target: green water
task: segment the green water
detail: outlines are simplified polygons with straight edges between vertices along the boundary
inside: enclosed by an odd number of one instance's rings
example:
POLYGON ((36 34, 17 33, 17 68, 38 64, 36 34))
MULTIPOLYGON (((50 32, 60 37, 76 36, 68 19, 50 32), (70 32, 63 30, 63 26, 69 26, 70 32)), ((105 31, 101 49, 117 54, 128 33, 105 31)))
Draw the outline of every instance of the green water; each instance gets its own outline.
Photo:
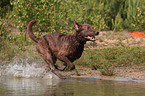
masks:
POLYGON ((145 84, 143 83, 130 82, 112 81, 101 80, 91 79, 68 79, 64 80, 56 79, 50 79, 32 78, 18 78, 3 76, 1 76, 0 79, 0 96, 145 96, 145 84))

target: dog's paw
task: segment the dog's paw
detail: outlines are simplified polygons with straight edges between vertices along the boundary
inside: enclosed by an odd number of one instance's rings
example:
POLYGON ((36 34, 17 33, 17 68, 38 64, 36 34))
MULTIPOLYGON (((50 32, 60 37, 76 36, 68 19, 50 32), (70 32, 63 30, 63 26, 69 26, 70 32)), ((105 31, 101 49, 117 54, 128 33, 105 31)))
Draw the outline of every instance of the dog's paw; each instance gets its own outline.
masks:
POLYGON ((60 72, 56 70, 52 70, 53 73, 61 79, 66 79, 67 77, 61 74, 60 73, 60 72))

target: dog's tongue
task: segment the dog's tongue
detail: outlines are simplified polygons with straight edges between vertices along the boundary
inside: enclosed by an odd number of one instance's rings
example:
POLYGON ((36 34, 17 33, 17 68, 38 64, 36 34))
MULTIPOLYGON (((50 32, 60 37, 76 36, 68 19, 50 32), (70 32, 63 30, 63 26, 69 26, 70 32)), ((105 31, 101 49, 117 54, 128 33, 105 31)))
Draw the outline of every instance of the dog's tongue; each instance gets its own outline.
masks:
POLYGON ((92 36, 88 36, 84 38, 88 39, 92 41, 95 41, 96 39, 92 36))

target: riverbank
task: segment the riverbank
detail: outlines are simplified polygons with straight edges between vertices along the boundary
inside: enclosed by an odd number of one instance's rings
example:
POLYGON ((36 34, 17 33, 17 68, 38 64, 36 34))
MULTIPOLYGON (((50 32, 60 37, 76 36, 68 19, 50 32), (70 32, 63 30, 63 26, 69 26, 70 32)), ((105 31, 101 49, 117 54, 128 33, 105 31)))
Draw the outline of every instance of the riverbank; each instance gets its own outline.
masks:
POLYGON ((62 73, 67 76, 74 78, 92 78, 100 80, 109 80, 122 81, 137 82, 145 83, 145 67, 141 66, 128 67, 124 67, 116 68, 114 70, 114 75, 110 76, 107 76, 101 75, 101 73, 99 69, 97 70, 93 70, 90 68, 88 68, 77 66, 77 72, 76 74, 76 70, 72 71, 63 71, 62 73), (77 75, 79 74, 80 76, 77 75))

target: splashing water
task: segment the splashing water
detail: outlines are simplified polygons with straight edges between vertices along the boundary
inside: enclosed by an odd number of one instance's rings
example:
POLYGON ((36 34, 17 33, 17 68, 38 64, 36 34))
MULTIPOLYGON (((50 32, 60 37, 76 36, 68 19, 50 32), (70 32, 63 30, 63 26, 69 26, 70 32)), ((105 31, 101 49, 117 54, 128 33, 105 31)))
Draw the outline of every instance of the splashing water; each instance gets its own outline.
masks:
MULTIPOLYGON (((31 63, 32 64, 28 63, 28 59, 31 59, 29 58, 25 59, 27 60, 21 59, 17 59, 15 58, 13 62, 8 64, 0 65, 0 76, 4 76, 4 75, 8 76, 19 77, 31 78, 32 77, 41 77, 41 73, 45 70, 45 66, 38 66, 39 64, 35 62, 31 63)), ((58 79, 58 77, 52 73, 50 72, 49 72, 45 74, 44 78, 47 79, 58 79)))

